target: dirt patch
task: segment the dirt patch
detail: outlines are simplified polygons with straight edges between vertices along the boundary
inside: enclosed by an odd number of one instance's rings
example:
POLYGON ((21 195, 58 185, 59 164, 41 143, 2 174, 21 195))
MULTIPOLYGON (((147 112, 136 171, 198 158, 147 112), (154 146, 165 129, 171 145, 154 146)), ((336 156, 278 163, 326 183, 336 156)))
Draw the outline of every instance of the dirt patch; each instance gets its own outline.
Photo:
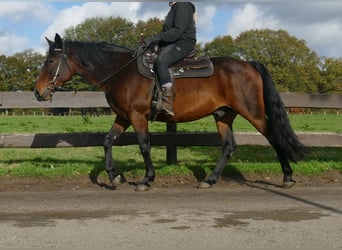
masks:
MULTIPOLYGON (((47 191, 70 190, 87 190, 103 188, 105 185, 100 186, 91 182, 87 175, 83 177, 71 178, 54 178, 48 179, 44 178, 16 178, 0 177, 0 192, 11 191, 47 191)), ((282 183, 282 175, 262 175, 255 174, 237 178, 235 177, 223 177, 217 185, 222 186, 226 186, 230 188, 235 188, 247 186, 246 184, 255 184, 269 186, 280 186, 282 183)), ((328 186, 342 186, 342 173, 338 171, 330 171, 319 175, 311 176, 294 176, 297 182, 297 186, 303 187, 328 186)), ((187 187, 191 186, 196 187, 198 180, 193 176, 157 176, 153 184, 153 188, 160 188, 187 187)), ((109 184, 107 178, 101 178, 97 181, 102 184, 109 184)), ((130 181, 138 181, 139 178, 135 179, 127 178, 130 181)), ((125 183, 125 185, 129 188, 134 188, 125 183)))

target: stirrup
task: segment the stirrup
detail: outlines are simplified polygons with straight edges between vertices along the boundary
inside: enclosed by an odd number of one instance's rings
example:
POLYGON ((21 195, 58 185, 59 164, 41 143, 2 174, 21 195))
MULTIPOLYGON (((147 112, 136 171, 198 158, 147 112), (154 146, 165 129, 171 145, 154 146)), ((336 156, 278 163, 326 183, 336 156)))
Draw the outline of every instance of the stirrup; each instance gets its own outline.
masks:
POLYGON ((173 117, 174 116, 174 112, 167 109, 168 108, 162 107, 162 112, 165 113, 165 114, 173 117))

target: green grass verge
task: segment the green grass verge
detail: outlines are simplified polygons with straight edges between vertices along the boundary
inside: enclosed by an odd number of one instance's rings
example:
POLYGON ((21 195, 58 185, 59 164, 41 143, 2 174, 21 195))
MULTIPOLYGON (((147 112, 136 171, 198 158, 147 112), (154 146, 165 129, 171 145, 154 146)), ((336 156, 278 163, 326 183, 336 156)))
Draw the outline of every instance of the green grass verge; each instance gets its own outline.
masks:
MULTIPOLYGON (((17 177, 42 177, 46 178, 63 177, 70 178, 88 175, 93 171, 103 173, 104 163, 103 159, 104 155, 102 147, 89 147, 85 148, 25 149, 0 149, 0 176, 17 177)), ((83 118, 79 116, 73 117, 22 117, 2 116, 0 120, 0 133, 44 133, 67 132, 105 132, 109 130, 114 118, 113 116, 87 117, 83 118)), ((178 154, 178 166, 169 166, 165 164, 166 154, 165 147, 152 147, 152 159, 155 165, 157 175, 194 175, 200 179, 213 169, 219 159, 221 151, 219 147, 179 147, 178 154)), ((245 174, 256 173, 269 173, 274 174, 281 173, 280 165, 272 148, 257 146, 239 146, 225 170, 224 174, 233 175, 239 173, 245 174)), ((292 165, 296 174, 310 175, 332 170, 342 171, 342 148, 310 148, 311 154, 303 161, 292 165)), ((333 132, 342 133, 342 115, 289 115, 294 131, 313 132, 333 132)), ((121 147, 114 147, 114 156, 117 169, 129 176, 143 176, 145 172, 143 162, 137 145, 121 147)), ((177 131, 217 131, 212 116, 199 121, 177 125, 177 131)), ((239 116, 234 123, 234 131, 256 131, 249 123, 239 116)), ((155 122, 151 124, 151 132, 165 131, 166 124, 155 122)))
MULTIPOLYGON (((0 149, 0 176, 5 177, 42 177, 46 178, 61 177, 69 178, 88 175, 93 172, 105 174, 104 171, 103 148, 99 147, 86 147, 88 148, 54 149, 0 149)), ((198 178, 202 178, 213 169, 220 156, 220 147, 180 147, 178 151, 178 165, 167 165, 165 162, 165 147, 152 147, 152 159, 155 165, 157 175, 193 175, 198 178)), ((259 146, 240 146, 235 152, 224 173, 228 175, 257 173, 274 174, 281 173, 280 165, 272 148, 259 146)), ((337 170, 342 172, 342 148, 310 148, 311 152, 305 160, 293 165, 296 174, 308 175, 317 174, 332 170, 337 170)), ((114 147, 114 151, 115 162, 117 169, 129 176, 135 177, 144 175, 144 165, 137 146, 127 146, 123 147, 114 147)))

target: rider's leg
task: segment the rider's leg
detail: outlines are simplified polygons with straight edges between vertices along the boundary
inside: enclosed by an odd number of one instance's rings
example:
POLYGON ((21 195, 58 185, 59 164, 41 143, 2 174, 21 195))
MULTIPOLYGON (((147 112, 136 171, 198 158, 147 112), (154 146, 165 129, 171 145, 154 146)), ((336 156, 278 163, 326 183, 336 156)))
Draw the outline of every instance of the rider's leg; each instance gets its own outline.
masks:
POLYGON ((173 44, 168 45, 162 48, 155 63, 155 70, 157 74, 162 91, 163 95, 163 101, 162 108, 167 114, 172 116, 174 115, 173 110, 173 105, 175 94, 174 90, 171 76, 169 70, 169 66, 179 61, 185 57, 194 48, 194 44, 187 41, 188 42, 181 42, 173 44))

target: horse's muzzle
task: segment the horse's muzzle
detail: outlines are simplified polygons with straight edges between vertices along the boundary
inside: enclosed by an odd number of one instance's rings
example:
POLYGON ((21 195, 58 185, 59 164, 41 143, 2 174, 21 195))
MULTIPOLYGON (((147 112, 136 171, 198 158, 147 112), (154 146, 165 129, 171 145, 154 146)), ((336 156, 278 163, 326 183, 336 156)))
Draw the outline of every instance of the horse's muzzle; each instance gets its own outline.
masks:
POLYGON ((39 92, 35 87, 34 92, 34 94, 37 100, 40 101, 46 101, 43 94, 43 96, 41 96, 39 92))

